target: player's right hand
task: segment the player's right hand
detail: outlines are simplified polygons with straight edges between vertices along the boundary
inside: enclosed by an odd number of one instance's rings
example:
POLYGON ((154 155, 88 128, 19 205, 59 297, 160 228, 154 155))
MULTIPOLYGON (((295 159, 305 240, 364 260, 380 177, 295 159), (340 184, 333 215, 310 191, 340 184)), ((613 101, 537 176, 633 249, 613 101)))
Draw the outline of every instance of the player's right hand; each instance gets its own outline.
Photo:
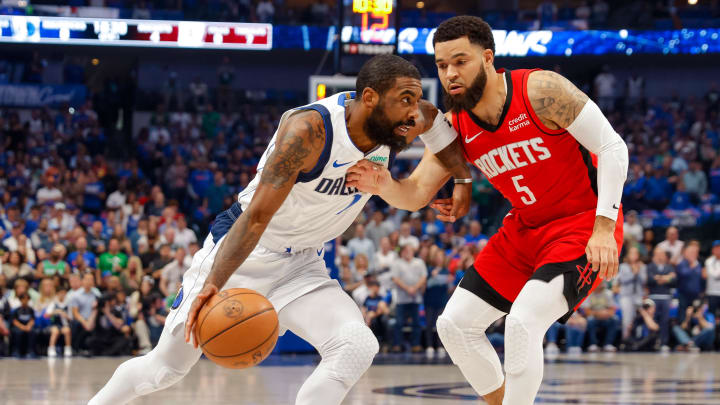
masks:
POLYGON ((197 338, 194 334, 194 329, 200 310, 204 305, 214 294, 218 293, 218 288, 214 285, 207 283, 193 301, 187 317, 185 331, 185 339, 186 343, 190 343, 190 336, 193 335, 193 341, 192 343, 195 348, 199 347, 197 338))
POLYGON ((361 160, 348 169, 346 176, 346 185, 350 187, 356 187, 360 191, 369 193, 375 195, 380 195, 383 188, 389 184, 392 180, 391 174, 385 166, 371 162, 368 160, 361 160))

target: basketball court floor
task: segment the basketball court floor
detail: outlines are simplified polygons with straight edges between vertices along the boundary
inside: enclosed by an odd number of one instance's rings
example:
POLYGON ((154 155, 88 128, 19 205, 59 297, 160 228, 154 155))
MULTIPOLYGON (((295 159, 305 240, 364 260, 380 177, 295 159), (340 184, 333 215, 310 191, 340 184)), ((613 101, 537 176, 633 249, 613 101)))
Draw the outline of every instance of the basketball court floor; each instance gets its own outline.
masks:
MULTIPOLYGON (((562 356, 546 364, 545 379, 535 403, 550 404, 659 405, 720 404, 720 353, 678 353, 669 355, 651 354, 585 354, 578 357, 562 356)), ((132 404, 229 404, 240 405, 293 404, 295 394, 318 360, 317 356, 272 356, 260 367, 242 371, 223 369, 206 360, 201 360, 186 378, 171 388, 137 400, 132 404)), ((403 405, 462 404, 479 403, 459 371, 446 360, 428 360, 421 356, 380 357, 349 395, 344 403, 352 405, 403 405)), ((93 358, 19 360, 3 358, 0 362, 0 404, 13 405, 46 404, 84 404, 94 392, 102 386, 123 358, 93 358)))

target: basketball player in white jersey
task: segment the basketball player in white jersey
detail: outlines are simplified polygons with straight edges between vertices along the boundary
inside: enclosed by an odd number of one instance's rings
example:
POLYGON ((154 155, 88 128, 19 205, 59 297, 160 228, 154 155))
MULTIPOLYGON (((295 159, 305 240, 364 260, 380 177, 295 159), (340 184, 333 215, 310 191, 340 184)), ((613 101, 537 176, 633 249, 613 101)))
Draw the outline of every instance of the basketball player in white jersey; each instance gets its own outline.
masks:
MULTIPOLYGON (((434 106, 421 100, 422 92, 419 73, 413 65, 396 55, 375 56, 362 67, 356 82, 357 95, 347 92, 286 112, 282 117, 277 131, 258 165, 257 174, 232 207, 218 216, 201 250, 196 253, 168 317, 157 347, 145 356, 133 358, 120 365, 108 383, 90 400, 89 405, 117 405, 168 387, 182 379, 202 355, 191 335, 197 315, 204 302, 222 288, 247 288, 255 290, 267 297, 278 313, 281 334, 288 329, 312 344, 322 356, 322 361, 300 389, 295 405, 337 405, 367 369, 378 350, 378 344, 355 303, 328 274, 322 258, 324 242, 334 239, 349 227, 371 195, 345 185, 346 170, 360 160, 366 159, 388 167, 396 154, 421 132, 426 146, 436 154, 427 154, 421 164, 435 166, 460 179, 470 178, 452 128, 434 106)), ((469 207, 470 185, 461 181, 452 194, 458 207, 453 216, 463 216, 469 207)), ((438 189, 450 176, 434 177, 428 188, 438 189)), ((430 200, 417 202, 418 210, 430 200)))

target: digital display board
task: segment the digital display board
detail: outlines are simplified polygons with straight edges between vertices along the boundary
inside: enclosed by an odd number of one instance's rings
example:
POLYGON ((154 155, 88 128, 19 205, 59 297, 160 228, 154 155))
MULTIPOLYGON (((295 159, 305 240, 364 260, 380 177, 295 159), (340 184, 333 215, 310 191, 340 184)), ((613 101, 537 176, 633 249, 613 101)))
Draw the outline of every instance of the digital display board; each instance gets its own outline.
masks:
POLYGON ((396 44, 396 37, 397 7, 396 0, 343 0, 341 39, 342 51, 347 54, 379 54, 394 53, 396 44))
POLYGON ((0 42, 13 43, 24 43, 28 42, 73 45, 99 45, 188 48, 239 49, 268 50, 272 49, 272 38, 273 28, 271 24, 228 23, 220 22, 144 20, 90 18, 76 18, 0 15, 0 42))

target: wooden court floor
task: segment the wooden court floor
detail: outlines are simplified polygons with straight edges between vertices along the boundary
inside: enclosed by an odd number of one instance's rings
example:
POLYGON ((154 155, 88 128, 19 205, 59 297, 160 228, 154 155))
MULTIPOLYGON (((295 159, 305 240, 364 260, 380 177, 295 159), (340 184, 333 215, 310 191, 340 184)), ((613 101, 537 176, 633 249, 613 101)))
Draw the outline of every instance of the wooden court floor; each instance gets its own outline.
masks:
MULTIPOLYGON (((720 353, 675 353, 666 355, 654 354, 585 354, 578 357, 562 356, 546 364, 545 378, 536 402, 540 404, 677 405, 694 404, 703 405, 720 404, 720 353)), ((244 405, 293 404, 294 396, 304 379, 311 373, 317 359, 314 355, 272 359, 266 365, 243 371, 221 369, 209 361, 202 359, 186 378, 171 388, 131 402, 135 404, 159 405, 164 404, 229 404, 244 405)), ((93 358, 21 360, 2 358, 0 362, 0 404, 13 405, 42 404, 83 404, 106 382, 122 358, 93 358)), ((344 403, 354 405, 386 404, 391 405, 462 404, 479 403, 457 368, 448 364, 406 356, 378 360, 351 392, 344 403)))

